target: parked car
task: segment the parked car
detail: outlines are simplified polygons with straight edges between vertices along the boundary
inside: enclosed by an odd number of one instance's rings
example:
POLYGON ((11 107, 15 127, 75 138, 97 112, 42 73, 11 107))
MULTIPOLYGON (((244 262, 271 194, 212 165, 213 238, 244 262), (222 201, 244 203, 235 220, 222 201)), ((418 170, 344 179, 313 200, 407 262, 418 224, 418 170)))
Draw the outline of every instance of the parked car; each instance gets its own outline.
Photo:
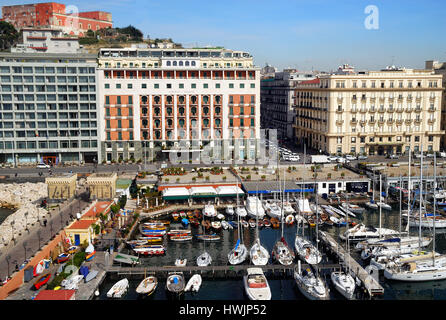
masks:
POLYGON ((337 160, 338 163, 349 163, 350 161, 348 159, 341 157, 340 156, 337 160))
POLYGON ((38 165, 37 163, 37 168, 42 169, 46 169, 50 168, 50 165, 43 163, 39 163, 38 165))
POLYGON ((358 158, 358 160, 365 160, 369 158, 365 155, 359 155, 358 158))
POLYGON ((435 157, 434 156, 434 154, 432 153, 427 153, 426 157, 431 158, 435 157))
POLYGON ((446 152, 439 152, 439 157, 444 158, 446 158, 446 152))
POLYGON ((346 155, 346 157, 345 158, 350 161, 356 160, 357 158, 355 156, 351 155, 346 155))
POLYGON ((297 155, 291 155, 289 158, 290 161, 292 161, 296 162, 300 160, 300 157, 297 155))
POLYGON ((394 154, 391 154, 387 155, 387 158, 390 159, 398 159, 399 157, 399 155, 394 154))
POLYGON ((421 154, 415 154, 415 158, 419 158, 417 159, 421 158, 421 154))
POLYGON ((339 157, 335 156, 330 156, 329 155, 328 160, 333 161, 337 161, 339 157))

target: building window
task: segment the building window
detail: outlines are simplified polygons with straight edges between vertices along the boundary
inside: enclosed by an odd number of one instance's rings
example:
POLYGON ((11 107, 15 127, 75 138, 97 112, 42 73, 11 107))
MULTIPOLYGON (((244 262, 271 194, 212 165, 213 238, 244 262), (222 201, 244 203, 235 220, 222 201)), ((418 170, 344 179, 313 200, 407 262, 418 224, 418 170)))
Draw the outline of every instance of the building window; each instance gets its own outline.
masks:
POLYGON ((117 83, 119 84, 116 84, 116 89, 121 89, 121 84, 117 83))
POLYGON ((255 88, 255 84, 253 83, 251 83, 250 86, 251 88, 255 88))
POLYGON ((184 84, 180 83, 182 84, 179 84, 179 88, 182 89, 184 89, 184 84))
POLYGON ((154 84, 154 89, 159 89, 159 84, 154 84))
POLYGON ((240 83, 240 88, 243 89, 244 88, 244 84, 242 83, 240 83))
POLYGON ((129 89, 132 89, 132 84, 127 84, 127 88, 129 89))
POLYGON ((105 89, 109 89, 110 88, 110 84, 107 83, 104 85, 105 89))
POLYGON ((172 84, 166 84, 166 88, 169 89, 173 88, 172 87, 172 84))
POLYGON ((204 83, 206 84, 203 84, 203 88, 206 89, 208 88, 208 84, 204 83))
POLYGON ((234 88, 234 84, 233 83, 229 83, 229 88, 234 88))
POLYGON ((220 88, 220 84, 218 83, 215 84, 216 89, 219 89, 220 88))
POLYGON ((141 83, 141 88, 144 89, 148 88, 147 87, 147 84, 143 83, 142 85, 141 83))
POLYGON ((194 84, 191 84, 191 88, 194 89, 196 88, 196 84, 192 83, 194 84))

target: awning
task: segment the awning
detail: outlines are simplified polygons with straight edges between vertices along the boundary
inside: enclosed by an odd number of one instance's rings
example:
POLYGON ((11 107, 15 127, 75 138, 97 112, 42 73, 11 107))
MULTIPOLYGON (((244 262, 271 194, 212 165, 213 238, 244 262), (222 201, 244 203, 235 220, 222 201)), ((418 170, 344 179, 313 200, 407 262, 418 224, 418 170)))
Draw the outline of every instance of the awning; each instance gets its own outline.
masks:
POLYGON ((236 186, 220 186, 216 188, 216 189, 218 196, 236 196, 237 194, 242 195, 244 194, 244 192, 240 187, 236 186))
POLYGON ((206 197, 215 197, 217 194, 216 190, 212 187, 208 186, 210 187, 194 187, 190 188, 190 192, 191 196, 195 198, 206 197))
POLYGON ((188 199, 190 196, 189 190, 186 188, 182 187, 178 187, 176 188, 165 188, 163 191, 163 199, 167 200, 171 200, 188 199))

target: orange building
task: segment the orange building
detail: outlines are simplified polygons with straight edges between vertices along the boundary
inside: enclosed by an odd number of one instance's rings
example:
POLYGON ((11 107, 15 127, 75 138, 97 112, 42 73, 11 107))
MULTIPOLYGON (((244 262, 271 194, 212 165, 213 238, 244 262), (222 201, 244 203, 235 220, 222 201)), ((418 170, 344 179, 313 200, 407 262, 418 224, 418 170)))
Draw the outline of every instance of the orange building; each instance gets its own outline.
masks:
POLYGON ((25 27, 47 27, 61 29, 67 34, 83 36, 86 31, 91 30, 95 31, 104 28, 114 27, 113 26, 111 13, 100 11, 82 12, 78 12, 76 7, 53 2, 41 3, 20 5, 2 6, 2 20, 9 22, 17 29, 21 29, 25 27))

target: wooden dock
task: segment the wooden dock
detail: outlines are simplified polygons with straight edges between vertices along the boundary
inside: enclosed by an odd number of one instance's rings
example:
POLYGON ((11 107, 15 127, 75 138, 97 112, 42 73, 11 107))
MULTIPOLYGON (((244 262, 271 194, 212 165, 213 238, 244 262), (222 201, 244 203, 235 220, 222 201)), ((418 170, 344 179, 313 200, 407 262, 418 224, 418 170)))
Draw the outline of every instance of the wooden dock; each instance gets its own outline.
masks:
MULTIPOLYGON (((173 272, 182 272, 191 275, 199 272, 203 277, 214 278, 219 278, 240 277, 244 275, 246 270, 249 268, 257 267, 262 269, 267 274, 271 276, 277 276, 281 278, 292 278, 294 273, 294 268, 298 265, 293 263, 292 265, 286 266, 278 264, 270 264, 263 266, 258 266, 245 264, 239 265, 218 265, 202 267, 194 265, 181 267, 173 266, 136 266, 132 267, 114 266, 109 266, 106 271, 109 273, 121 275, 133 275, 137 276, 147 274, 155 274, 162 277, 167 277, 168 273, 173 272)), ((335 270, 340 269, 340 264, 319 264, 319 270, 335 270)), ((302 263, 301 268, 306 268, 310 266, 302 263)))
POLYGON ((384 289, 377 280, 370 275, 357 261, 350 256, 342 246, 338 244, 336 240, 331 237, 328 233, 321 231, 319 233, 319 239, 325 243, 330 249, 333 253, 337 254, 339 260, 344 266, 349 265, 351 270, 358 278, 362 282, 368 293, 370 297, 384 294, 384 289))

